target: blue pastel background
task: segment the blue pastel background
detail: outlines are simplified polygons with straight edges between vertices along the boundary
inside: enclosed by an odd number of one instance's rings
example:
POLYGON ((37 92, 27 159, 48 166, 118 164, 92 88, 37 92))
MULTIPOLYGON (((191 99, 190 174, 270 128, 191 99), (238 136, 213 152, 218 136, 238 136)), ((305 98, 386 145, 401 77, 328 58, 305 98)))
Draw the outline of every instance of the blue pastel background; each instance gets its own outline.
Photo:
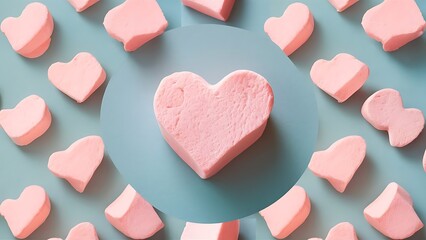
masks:
MULTIPOLYGON (((426 113, 426 35, 395 52, 386 54, 378 43, 366 36, 360 24, 362 16, 366 10, 381 2, 380 0, 363 0, 342 13, 338 13, 326 0, 300 0, 309 6, 315 18, 315 30, 310 40, 290 57, 293 62, 305 76, 305 81, 309 81, 309 70, 314 61, 320 58, 330 59, 339 52, 346 52, 352 54, 369 65, 371 72, 369 79, 364 87, 345 103, 339 104, 316 88, 315 94, 318 105, 320 124, 317 149, 324 149, 336 140, 350 134, 358 134, 365 138, 368 144, 367 157, 344 194, 337 193, 327 182, 315 177, 307 170, 298 183, 307 190, 312 202, 312 212, 305 223, 287 239, 306 239, 313 236, 324 237, 330 228, 341 221, 348 221, 354 224, 360 239, 385 239, 368 224, 362 214, 363 209, 392 181, 396 181, 410 193, 420 218, 426 221, 426 174, 422 168, 421 160, 426 146, 426 134, 422 134, 415 142, 402 149, 393 148, 389 145, 386 133, 375 130, 360 116, 360 108, 365 99, 375 91, 387 87, 399 90, 407 107, 416 107, 426 113)), ((47 70, 51 63, 58 61, 68 61, 79 51, 88 51, 94 54, 104 66, 108 74, 118 70, 122 63, 130 60, 131 55, 124 53, 122 46, 108 36, 102 25, 103 18, 107 11, 122 2, 121 0, 104 0, 81 14, 76 13, 65 0, 41 0, 50 8, 56 23, 52 44, 46 55, 34 60, 24 59, 12 51, 5 37, 0 36, 0 108, 10 108, 29 94, 39 94, 48 102, 53 114, 53 124, 47 133, 28 147, 19 148, 12 144, 4 133, 0 132, 0 200, 11 197, 15 198, 24 187, 30 184, 39 184, 48 189, 55 189, 55 193, 51 195, 53 204, 50 218, 28 239, 44 239, 55 236, 64 238, 69 228, 82 221, 90 221, 96 225, 102 239, 123 239, 122 235, 113 229, 103 217, 103 210, 122 190, 126 184, 115 169, 110 159, 106 158, 96 173, 84 194, 77 193, 65 182, 53 176, 46 167, 49 155, 53 152, 67 147, 70 143, 83 136, 91 134, 100 134, 99 116, 102 97, 106 85, 102 86, 85 104, 78 105, 58 91, 47 81, 47 70)), ((283 11, 294 0, 237 0, 234 11, 228 24, 248 29, 261 34, 263 23, 268 16, 280 16, 283 11)), ((159 0, 172 28, 182 25, 208 23, 222 23, 185 8, 176 0, 159 0)), ((174 218, 161 214, 167 227, 154 237, 158 239, 178 239, 184 223, 174 218)), ((0 1, 0 19, 18 15, 29 1, 25 0, 0 1)), ((253 219, 257 220, 256 234, 258 239, 272 239, 263 221, 257 214, 247 221, 252 225, 253 219)), ((4 220, 0 220, 0 239, 12 239, 4 220)), ((426 239, 426 230, 422 229, 412 239, 426 239)), ((426 17, 426 2, 419 0, 418 4, 426 17)))

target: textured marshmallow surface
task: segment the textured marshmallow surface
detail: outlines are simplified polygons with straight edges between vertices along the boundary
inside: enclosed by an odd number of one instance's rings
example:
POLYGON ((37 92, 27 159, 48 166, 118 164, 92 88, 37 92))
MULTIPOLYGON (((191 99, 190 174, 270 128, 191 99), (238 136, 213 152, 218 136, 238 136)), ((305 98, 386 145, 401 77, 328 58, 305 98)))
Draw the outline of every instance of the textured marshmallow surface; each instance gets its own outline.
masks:
POLYGON ((225 22, 228 18, 232 10, 235 0, 213 0, 215 1, 209 0, 182 0, 182 3, 186 6, 191 8, 202 13, 225 22))
POLYGON ((92 177, 95 171, 101 163, 104 156, 104 144, 100 136, 88 136, 73 143, 69 148, 64 151, 56 152, 50 156, 48 166, 49 169, 55 176, 66 179, 78 192, 82 193, 92 177))
POLYGON ((223 240, 237 240, 239 235, 239 230, 240 224, 239 220, 223 223, 207 224, 203 224, 187 222, 181 236, 181 240, 223 240))
POLYGON ((399 92, 393 89, 382 89, 370 96, 365 102, 362 107, 361 112, 366 121, 379 130, 388 131, 389 139, 391 146, 398 147, 403 147, 414 141, 423 130, 425 122, 423 114, 420 110, 415 108, 405 109, 399 92))
POLYGON ((164 16, 162 11, 156 0, 127 0, 120 5, 109 11, 106 15, 103 23, 110 36, 124 44, 124 49, 127 51, 134 51, 150 40, 163 33, 167 27, 168 23, 164 16))
POLYGON ((100 1, 98 0, 68 0, 69 3, 75 8, 77 12, 81 12, 85 10, 96 3, 100 1))
POLYGON ((34 2, 27 5, 20 16, 16 18, 12 17, 9 17, 2 21, 1 26, 1 30, 6 36, 13 49, 24 57, 31 58, 37 58, 46 52, 50 45, 52 32, 53 34, 54 24, 53 19, 49 11, 46 6, 38 2, 34 2))
POLYGON ((165 226, 153 207, 129 185, 128 185, 119 197, 105 209, 105 215, 107 219, 115 228, 128 237, 134 239, 145 239, 152 236, 165 226))
POLYGON ((287 7, 282 16, 278 18, 276 17, 272 17, 267 20, 264 25, 264 30, 274 43, 280 47, 288 57, 295 51, 307 41, 311 35, 314 29, 314 19, 312 14, 307 6, 301 3, 293 3, 287 7))
POLYGON ((81 52, 74 57, 69 63, 58 62, 51 65, 48 70, 48 77, 52 84, 62 92, 70 97, 79 103, 83 102, 104 83, 106 77, 106 73, 94 56, 86 52, 81 52))
POLYGON ((16 145, 23 146, 27 145, 45 133, 50 126, 51 122, 51 114, 45 101, 37 95, 32 95, 20 101, 14 109, 4 109, 0 111, 0 125, 16 145))
POLYGON ((418 6, 415 0, 384 0, 382 3, 372 8, 365 13, 362 19, 362 25, 365 31, 369 36, 377 41, 381 42, 385 51, 394 51, 422 35, 426 26, 426 23, 418 6))
POLYGON ((99 240, 96 230, 93 224, 92 224, 88 222, 84 222, 77 225, 71 229, 67 236, 65 240, 99 240))
POLYGON ((325 240, 358 240, 356 232, 354 227, 351 223, 347 222, 342 222, 331 228, 325 240))
POLYGON ((311 78, 315 85, 334 98, 340 103, 345 101, 363 86, 369 75, 369 70, 368 66, 351 55, 345 53, 341 53, 337 55, 330 61, 322 59, 316 61, 313 65, 310 72, 311 78))
POLYGON ((239 70, 231 73, 218 83, 214 85, 208 84, 202 77, 190 72, 178 72, 164 78, 161 82, 155 95, 154 104, 154 111, 162 133, 165 139, 178 155, 203 179, 211 177, 238 155, 260 138, 266 126, 273 104, 273 93, 271 87, 265 78, 255 72, 244 70, 239 70))
POLYGON ((7 199, 2 202, 0 206, 0 214, 5 218, 12 233, 16 238, 23 239, 29 236, 33 232, 45 221, 49 214, 51 207, 48 195, 42 187, 33 185, 26 187, 17 200, 7 199))
POLYGON ((366 154, 366 141, 360 136, 348 136, 333 143, 327 150, 315 152, 312 156, 308 168, 317 176, 328 180, 333 187, 339 192, 344 192, 348 184, 363 161, 366 154))
POLYGON ((258 213, 264 218, 271 233, 275 238, 282 239, 287 237, 301 225, 302 225, 307 218, 310 212, 311 208, 310 200, 306 192, 302 187, 298 186, 294 186, 282 197, 277 201, 268 207, 258 213))
POLYGON ((417 215, 414 209, 412 200, 408 192, 396 183, 395 182, 389 184, 381 194, 369 205, 364 210, 364 215, 367 221, 375 228, 384 235, 392 239, 404 239, 409 237, 422 228, 423 224, 417 215))
POLYGON ((344 11, 351 6, 358 2, 358 0, 328 0, 338 12, 342 12, 344 11))

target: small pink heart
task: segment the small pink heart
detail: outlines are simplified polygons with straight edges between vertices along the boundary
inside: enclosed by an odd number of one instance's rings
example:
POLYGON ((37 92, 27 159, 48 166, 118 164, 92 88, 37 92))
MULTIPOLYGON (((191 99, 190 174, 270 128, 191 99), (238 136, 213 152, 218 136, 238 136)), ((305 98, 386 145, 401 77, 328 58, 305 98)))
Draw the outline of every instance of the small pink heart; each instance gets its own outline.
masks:
POLYGON ((28 237, 33 232, 46 220, 50 212, 50 200, 45 190, 39 186, 33 185, 25 188, 17 200, 10 199, 4 200, 0 206, 0 214, 5 217, 10 229, 15 237, 21 239, 28 237))
POLYGON ((217 84, 213 85, 208 84, 202 77, 190 72, 181 72, 175 73, 163 79, 160 84, 155 95, 154 104, 154 111, 162 133, 165 139, 178 155, 203 179, 210 177, 216 173, 233 159, 256 141, 262 134, 266 126, 273 104, 273 93, 271 87, 265 78, 255 72, 244 70, 239 70, 230 74, 217 84))
POLYGON ((69 148, 64 151, 56 152, 50 156, 48 166, 49 170, 57 177, 66 179, 79 193, 83 192, 96 170, 102 161, 104 154, 104 145, 102 139, 98 136, 88 136, 73 143, 69 148))
POLYGON ((79 103, 83 102, 104 83, 106 77, 106 73, 94 56, 86 52, 78 53, 69 63, 64 63, 58 62, 51 65, 48 70, 48 77, 52 84, 61 91, 79 103))
POLYGON ((264 25, 264 30, 275 44, 279 46, 284 53, 289 56, 307 41, 311 35, 314 29, 314 19, 309 9, 305 4, 299 3, 293 3, 287 7, 282 16, 278 18, 276 17, 272 17, 267 20, 264 25))
POLYGON ((331 61, 321 59, 315 62, 312 67, 310 73, 311 78, 315 85, 337 100, 340 103, 345 101, 363 86, 369 75, 369 70, 368 66, 351 55, 344 53, 336 55, 331 61))
POLYGON ((228 18, 232 10, 235 0, 181 0, 184 5, 193 9, 209 16, 217 19, 222 21, 226 21, 228 18))
POLYGON ((339 140, 334 143, 327 149, 323 151, 318 151, 313 154, 308 167, 316 176, 327 179, 334 188, 339 192, 344 192, 348 184, 363 161, 366 154, 366 142, 361 136, 349 136, 339 140))
POLYGON ((49 47, 54 27, 53 19, 49 11, 46 6, 37 2, 28 4, 18 18, 10 17, 2 21, 1 26, 1 30, 6 36, 13 49, 20 54, 29 58, 35 58, 41 56, 49 47))

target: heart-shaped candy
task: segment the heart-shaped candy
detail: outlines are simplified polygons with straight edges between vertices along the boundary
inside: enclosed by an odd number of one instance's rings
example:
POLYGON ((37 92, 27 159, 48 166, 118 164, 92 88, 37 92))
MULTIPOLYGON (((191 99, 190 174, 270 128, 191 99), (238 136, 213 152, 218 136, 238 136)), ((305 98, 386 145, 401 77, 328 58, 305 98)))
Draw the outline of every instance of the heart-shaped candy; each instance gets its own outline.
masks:
POLYGON ((58 62, 51 65, 48 70, 48 77, 54 86, 67 95, 79 103, 83 102, 95 91, 102 85, 106 78, 106 73, 94 56, 86 52, 78 53, 69 63, 64 63, 58 62))
POLYGON ((50 126, 51 122, 51 114, 45 101, 37 95, 32 95, 22 100, 14 109, 4 109, 0 111, 0 126, 4 129, 7 134, 17 145, 22 146, 27 145, 45 133, 50 126))
POLYGON ((365 31, 369 36, 377 41, 381 42, 385 51, 394 51, 422 35, 426 26, 426 23, 418 6, 415 0, 384 0, 383 2, 367 11, 362 18, 362 25, 365 31))
POLYGON ((56 152, 50 156, 48 166, 49 170, 57 177, 66 179, 78 192, 82 193, 100 164, 104 156, 104 145, 100 136, 88 136, 73 143, 69 148, 64 151, 56 152))
POLYGON ((32 185, 25 188, 17 200, 8 199, 3 201, 0 206, 0 214, 5 218, 12 233, 17 238, 22 239, 27 237, 39 227, 47 218, 50 212, 50 201, 47 193, 41 186, 32 185))
POLYGON ((226 21, 228 18, 232 10, 235 0, 181 0, 184 5, 193 9, 207 15, 222 21, 226 21))
POLYGON ((347 222, 342 222, 330 229, 325 240, 358 240, 358 238, 354 227, 351 223, 347 222))
POLYGON ((68 0, 69 3, 75 8, 77 12, 81 12, 85 10, 96 3, 100 1, 98 0, 68 0))
POLYGON ((366 154, 366 142, 361 136, 348 136, 337 141, 330 146, 327 150, 315 152, 312 157, 308 166, 309 168, 316 176, 327 179, 336 190, 340 192, 344 192, 348 184, 363 161, 366 154))
POLYGON ((89 222, 84 222, 77 225, 70 230, 65 240, 97 240, 99 239, 95 228, 94 225, 89 222))
POLYGON ((42 55, 49 47, 54 27, 53 19, 47 7, 41 3, 35 2, 27 5, 20 16, 16 18, 12 17, 9 17, 2 21, 1 26, 1 30, 6 36, 13 49, 20 54, 28 58, 36 58, 42 55))
POLYGON ((334 98, 340 103, 345 101, 363 86, 369 75, 369 70, 368 66, 351 55, 344 53, 340 53, 334 57, 331 61, 321 59, 316 61, 311 68, 310 75, 313 82, 321 89, 334 98))
POLYGON ((275 44, 279 46, 284 52, 288 56, 290 55, 307 41, 311 35, 314 29, 314 19, 309 9, 305 4, 299 3, 293 3, 287 7, 282 16, 278 18, 276 17, 272 17, 267 20, 264 25, 264 30, 275 44))
POLYGON ((209 85, 202 77, 190 72, 181 72, 175 73, 163 79, 156 92, 154 102, 154 111, 162 133, 165 139, 178 155, 203 179, 208 178, 215 174, 233 159, 260 138, 266 126, 273 104, 273 93, 271 87, 265 78, 255 72, 244 70, 238 70, 228 75, 220 82, 214 85, 209 85))
POLYGON ((240 220, 235 220, 229 222, 208 224, 187 222, 181 236, 180 240, 194 240, 198 239, 209 240, 238 240, 240 225, 240 220))

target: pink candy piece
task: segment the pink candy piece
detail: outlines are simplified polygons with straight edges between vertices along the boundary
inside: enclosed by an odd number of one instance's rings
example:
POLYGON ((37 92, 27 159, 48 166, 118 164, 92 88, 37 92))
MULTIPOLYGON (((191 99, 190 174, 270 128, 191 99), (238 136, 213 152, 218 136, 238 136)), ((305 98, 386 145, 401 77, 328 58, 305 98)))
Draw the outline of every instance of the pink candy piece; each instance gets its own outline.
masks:
POLYGON ((37 95, 32 95, 22 100, 14 109, 4 109, 0 111, 0 125, 16 145, 23 146, 27 145, 45 133, 50 126, 51 122, 51 114, 45 101, 37 95))
POLYGON ((31 58, 36 58, 45 53, 50 45, 52 32, 53 34, 54 24, 53 19, 49 11, 46 6, 38 2, 34 2, 27 5, 20 16, 16 18, 10 17, 2 21, 1 26, 1 30, 6 36, 13 49, 24 57, 31 58))
POLYGON ((68 0, 69 3, 75 8, 77 12, 81 12, 85 10, 96 3, 100 1, 98 0, 68 0))
POLYGON ((301 225, 302 225, 307 218, 309 214, 311 209, 311 205, 310 200, 306 192, 302 187, 298 186, 294 186, 282 197, 277 201, 268 207, 263 210, 259 212, 260 214, 265 220, 271 233, 275 238, 282 239, 287 237, 301 225))
POLYGON ((278 18, 276 17, 272 17, 267 20, 264 25, 264 31, 268 34, 272 41, 282 49, 287 56, 291 55, 291 54, 307 41, 311 35, 314 29, 314 19, 309 9, 305 4, 299 3, 293 3, 287 7, 282 16, 278 18))
POLYGON ((244 70, 239 70, 229 74, 221 81, 214 85, 208 84, 202 77, 190 72, 178 72, 164 78, 161 82, 155 95, 154 104, 154 111, 162 133, 165 139, 173 149, 201 178, 205 179, 214 175, 233 159, 260 138, 266 126, 273 104, 273 93, 271 87, 265 78, 255 72, 244 70))
POLYGON ((331 61, 321 59, 315 62, 312 67, 310 73, 312 81, 321 89, 341 103, 345 101, 363 86, 369 75, 369 70, 368 66, 351 55, 344 53, 340 53, 334 57, 331 61))
POLYGON ((115 228, 128 237, 134 239, 145 239, 152 236, 165 226, 153 207, 129 185, 128 185, 119 197, 105 209, 105 215, 107 219, 115 228))
POLYGON ((95 227, 91 223, 87 222, 84 222, 77 225, 71 229, 67 236, 65 240, 99 240, 95 227))
POLYGON ((372 38, 382 43, 384 51, 394 51, 422 35, 426 26, 426 23, 418 6, 417 5, 415 0, 384 0, 382 3, 372 8, 365 13, 362 20, 362 25, 366 33, 372 38))
POLYGON ((2 202, 0 206, 0 215, 4 216, 12 233, 16 238, 23 239, 27 237, 32 233, 45 221, 49 214, 51 207, 48 195, 42 187, 34 185, 32 185, 25 188, 17 200, 7 199, 2 202))
POLYGON ((77 141, 64 151, 56 152, 50 156, 48 166, 49 169, 55 176, 66 179, 78 192, 82 193, 100 164, 104 156, 104 145, 100 136, 88 136, 77 141))
POLYGON ((331 228, 325 240, 358 240, 356 232, 354 227, 351 223, 347 222, 342 222, 331 228))
POLYGON ((358 2, 358 0, 328 0, 338 12, 342 12, 344 11, 351 6, 358 2))
POLYGON ((404 239, 409 237, 422 228, 423 224, 417 215, 413 207, 413 202, 408 192, 396 183, 392 181, 385 189, 371 204, 364 209, 364 215, 367 221, 375 228, 384 235, 392 239, 404 239))
POLYGON ((150 40, 162 34, 168 26, 168 23, 164 16, 162 11, 156 0, 126 0, 125 2, 109 11, 106 15, 103 23, 110 36, 119 41, 123 42, 125 51, 134 51, 150 40))
POLYGON ((422 131, 424 127, 425 122, 423 114, 419 109, 409 108, 411 109, 404 109, 402 100, 399 92, 393 89, 383 89, 378 91, 369 97, 362 106, 361 112, 364 118, 374 127, 379 130, 388 131, 390 144, 395 147, 403 147, 415 140, 422 131))
POLYGON ((207 15, 220 20, 225 22, 228 18, 232 10, 235 0, 185 0, 181 0, 184 5, 200 12, 207 15))
POLYGON ((196 240, 200 239, 205 240, 238 240, 240 222, 237 220, 229 222, 224 223, 208 224, 204 224, 187 222, 185 227, 181 236, 181 240, 196 240))
POLYGON ((366 154, 366 142, 361 136, 348 136, 337 141, 330 146, 327 150, 315 152, 312 157, 308 167, 316 176, 327 179, 334 188, 339 192, 344 192, 348 184, 363 161, 366 154))
POLYGON ((86 52, 78 53, 69 63, 64 63, 58 62, 51 65, 48 71, 48 77, 54 86, 67 95, 79 103, 83 102, 95 91, 103 84, 106 78, 106 73, 94 56, 86 52))
POLYGON ((423 157, 423 167, 426 173, 426 150, 423 157))

